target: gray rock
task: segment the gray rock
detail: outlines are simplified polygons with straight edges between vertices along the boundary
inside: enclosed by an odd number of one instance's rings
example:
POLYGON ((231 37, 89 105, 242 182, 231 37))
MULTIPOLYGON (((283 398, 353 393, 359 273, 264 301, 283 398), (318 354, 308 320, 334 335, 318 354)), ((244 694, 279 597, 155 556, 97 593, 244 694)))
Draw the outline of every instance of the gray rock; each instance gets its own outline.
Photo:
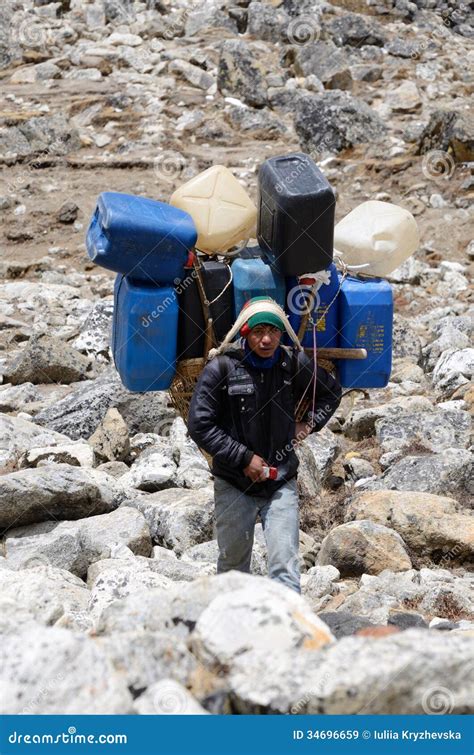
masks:
POLYGON ((194 441, 190 438, 185 424, 181 417, 177 417, 174 421, 170 429, 170 440, 172 448, 172 456, 178 467, 172 481, 178 486, 192 489, 205 487, 211 483, 211 475, 208 461, 205 458, 194 441))
POLYGON ((374 467, 367 460, 353 456, 352 456, 344 462, 344 467, 352 478, 353 480, 357 480, 374 476, 375 472, 374 467))
POLYGON ((126 424, 119 412, 116 408, 109 408, 106 413, 101 423, 90 437, 89 442, 98 458, 102 461, 121 461, 128 456, 130 448, 128 429, 126 424))
POLYGON ((331 595, 338 591, 338 587, 333 585, 340 578, 340 573, 338 569, 331 565, 322 566, 318 565, 310 568, 307 573, 308 577, 302 592, 307 601, 311 604, 318 599, 326 595, 331 595))
POLYGON ((449 448, 442 454, 415 456, 407 456, 392 466, 385 472, 380 480, 375 482, 371 481, 362 484, 367 489, 385 489, 426 492, 441 495, 446 494, 456 496, 471 496, 474 492, 472 481, 472 455, 468 450, 449 448))
POLYGON ((342 91, 328 91, 321 95, 310 95, 301 97, 296 103, 294 124, 296 132, 304 148, 310 151, 323 149, 332 152, 336 152, 359 143, 364 143, 378 140, 384 135, 386 127, 379 117, 366 103, 342 91))
POLYGON ((95 303, 93 308, 82 327, 80 333, 72 342, 72 347, 78 351, 86 354, 101 355, 108 355, 111 339, 111 330, 113 310, 113 301, 100 301, 95 303))
POLYGON ((241 133, 247 134, 254 139, 265 140, 270 139, 276 139, 284 135, 288 134, 288 128, 277 116, 267 109, 254 110, 247 107, 237 106, 231 106, 224 114, 226 121, 241 133))
POLYGON ((121 477, 128 472, 128 466, 123 462, 115 461, 111 461, 98 465, 97 471, 103 472, 117 479, 121 477))
POLYGON ((92 449, 88 444, 79 441, 53 446, 48 446, 36 448, 31 448, 19 462, 20 468, 29 468, 51 464, 68 464, 74 466, 80 466, 90 468, 94 467, 94 453, 92 449))
POLYGON ((65 464, 23 470, 0 476, 0 529, 54 519, 77 519, 111 511, 117 507, 125 496, 115 485, 115 481, 105 474, 79 467, 75 467, 65 464))
POLYGON ((98 560, 106 559, 121 546, 125 546, 138 555, 149 556, 151 551, 151 541, 148 527, 142 515, 135 509, 128 507, 122 507, 110 513, 78 520, 55 523, 48 522, 10 530, 5 541, 7 559, 12 568, 24 568, 24 564, 45 557, 52 566, 68 570, 80 577, 85 577, 89 566, 98 560))
POLYGON ((175 486, 177 467, 170 455, 169 449, 159 450, 154 447, 152 447, 141 454, 139 458, 133 463, 130 469, 122 478, 122 483, 126 485, 143 491, 152 492, 160 491, 175 486))
POLYGON ((442 353, 435 365, 433 372, 433 382, 438 391, 451 391, 466 382, 474 376, 474 348, 465 348, 460 350, 452 349, 448 349, 442 353))
POLYGON ((364 575, 361 580, 359 590, 346 598, 340 609, 368 617, 377 623, 386 624, 393 610, 415 610, 425 615, 429 614, 444 617, 469 618, 473 608, 472 587, 467 580, 461 577, 454 577, 451 572, 441 569, 431 570, 422 568, 419 572, 413 570, 397 573, 386 570, 377 576, 364 575))
POLYGON ((392 333, 393 345, 393 350, 392 354, 394 359, 407 358, 417 364, 421 364, 423 359, 422 350, 422 343, 420 338, 413 328, 410 323, 400 317, 395 315, 392 333))
POLYGON ((9 690, 8 696, 2 698, 2 714, 60 714, 65 715, 94 714, 132 714, 132 698, 127 688, 123 675, 115 670, 110 660, 91 638, 74 634, 64 629, 44 627, 32 633, 27 630, 3 639, 0 651, 2 671, 2 682, 9 690))
POLYGON ((62 204, 58 211, 56 215, 58 222, 65 224, 69 224, 74 222, 77 218, 79 212, 79 208, 77 204, 71 200, 67 200, 66 202, 62 204))
POLYGON ((81 145, 77 131, 69 125, 63 115, 57 114, 52 116, 48 115, 30 118, 14 128, 4 129, 0 137, 0 152, 13 151, 23 156, 27 156, 46 151, 53 155, 65 155, 80 148, 81 145))
POLYGON ((364 45, 384 46, 385 42, 385 34, 381 25, 369 16, 353 13, 347 13, 334 19, 328 25, 328 30, 337 45, 342 46, 347 45, 357 47, 364 45))
POLYGON ((312 451, 310 446, 305 443, 301 443, 294 448, 299 461, 298 474, 298 492, 301 497, 310 499, 315 498, 320 495, 322 486, 317 461, 312 451))
POLYGON ((397 532, 382 525, 376 524, 369 520, 359 520, 337 526, 324 538, 317 559, 319 565, 331 564, 337 568, 343 577, 359 576, 363 574, 377 574, 386 569, 394 571, 403 571, 411 568, 411 561, 406 551, 404 541, 397 532))
POLYGON ((67 444, 70 440, 67 436, 48 429, 43 428, 33 423, 15 416, 7 416, 0 414, 0 468, 3 474, 15 470, 30 447, 36 448, 67 444))
POLYGON ((338 437, 327 428, 323 428, 319 433, 312 433, 303 441, 304 445, 308 447, 314 458, 322 483, 324 484, 331 472, 332 464, 340 453, 341 445, 338 437))
POLYGON ((376 626, 376 625, 365 617, 358 616, 344 611, 324 611, 317 614, 319 617, 328 626, 333 634, 338 640, 344 637, 356 634, 359 630, 376 626))
POLYGON ((7 370, 5 377, 7 381, 15 385, 27 382, 35 384, 52 383, 69 383, 85 379, 89 366, 89 360, 81 354, 71 348, 57 338, 33 336, 21 354, 7 370))
POLYGON ((290 18, 283 8, 273 7, 263 2, 257 2, 254 0, 248 6, 248 16, 247 33, 252 37, 272 42, 279 42, 287 29, 290 22, 290 18))
POLYGON ((437 110, 432 113, 428 124, 421 136, 419 144, 419 153, 424 154, 433 150, 441 150, 452 154, 456 162, 468 162, 474 160, 474 147, 473 124, 467 113, 454 110, 437 110))
POLYGON ((150 562, 150 567, 152 571, 175 582, 190 582, 203 575, 216 573, 216 567, 206 562, 189 562, 172 558, 162 558, 156 557, 150 562))
POLYGON ((130 595, 141 594, 149 590, 165 589, 172 583, 167 578, 150 570, 147 564, 145 568, 139 560, 137 564, 135 560, 121 561, 117 559, 112 559, 110 564, 104 564, 107 568, 100 572, 91 585, 91 594, 88 609, 94 619, 99 621, 104 609, 111 604, 130 595))
POLYGON ((35 417, 36 423, 64 433, 71 439, 89 438, 100 423, 109 408, 116 407, 126 422, 130 433, 145 432, 152 432, 166 421, 175 417, 175 412, 167 407, 169 400, 165 392, 155 392, 151 394, 133 394, 124 388, 115 370, 110 369, 103 372, 98 379, 85 382, 70 394, 47 409, 38 413, 35 417))
POLYGON ((413 81, 403 81, 400 85, 393 89, 389 89, 385 98, 386 104, 390 107, 393 112, 406 113, 416 112, 422 105, 422 101, 419 90, 413 81))
POLYGON ((254 577, 254 584, 215 597, 201 614, 190 639, 194 653, 204 664, 212 666, 216 663, 232 668, 237 659, 241 664, 246 654, 262 656, 267 654, 269 645, 277 651, 278 658, 296 647, 314 651, 331 642, 333 637, 326 625, 310 610, 305 600, 294 592, 270 580, 254 577))
POLYGON ((173 679, 168 678, 164 678, 150 686, 143 694, 138 697, 134 703, 135 710, 138 714, 147 715, 208 715, 208 713, 182 684, 173 679))
POLYGON ((465 670, 471 663, 471 641, 466 637, 412 629, 380 638, 364 637, 346 637, 316 653, 293 651, 281 655, 275 664, 262 664, 254 668, 235 669, 229 679, 237 710, 241 713, 359 714, 420 714, 434 712, 454 713, 458 714, 472 712, 473 708, 469 690, 473 680, 467 678, 465 670))
POLYGON ((253 43, 247 43, 239 39, 227 39, 222 44, 218 69, 218 89, 222 94, 240 98, 246 103, 255 107, 261 107, 267 104, 267 97, 263 71, 258 62, 258 52, 253 43))
POLYGON ((227 29, 237 34, 237 25, 235 20, 230 17, 226 12, 220 9, 220 4, 212 0, 206 0, 205 2, 201 2, 186 14, 185 31, 185 37, 192 37, 199 33, 207 31, 211 29, 220 28, 227 29))
POLYGON ((439 358, 443 352, 450 349, 457 350, 461 350, 469 347, 471 342, 468 334, 452 326, 443 329, 438 338, 427 345, 423 351, 424 363, 425 370, 429 372, 433 370, 439 358))
POLYGON ((199 67, 184 60, 177 59, 172 61, 169 66, 170 73, 178 74, 180 77, 184 78, 187 82, 200 89, 205 90, 209 89, 214 83, 214 77, 199 67))
POLYGON ((344 425, 344 434, 349 438, 353 440, 360 440, 375 434, 376 421, 384 418, 391 419, 395 424, 399 418, 407 414, 412 414, 415 412, 433 412, 433 406, 429 400, 425 397, 419 396, 404 397, 393 400, 386 404, 382 404, 378 406, 359 409, 356 407, 349 415, 344 425))
POLYGON ((385 526, 389 526, 399 533, 411 551, 423 557, 429 557, 442 565, 455 564, 474 559, 474 518, 469 514, 458 513, 458 503, 453 499, 421 492, 384 490, 358 494, 350 503, 347 509, 346 519, 369 519, 374 522, 385 526))
POLYGON ((428 628, 428 625, 421 614, 410 612, 404 612, 394 611, 389 617, 388 622, 388 626, 394 626, 402 630, 413 628, 428 628))
POLYGON ((430 412, 417 412, 398 417, 395 421, 387 417, 378 419, 375 424, 376 434, 377 439, 383 451, 388 452, 408 448, 415 443, 420 444, 428 450, 437 453, 441 453, 448 448, 465 448, 469 445, 470 437, 471 418, 467 411, 450 410, 450 411, 439 410, 430 412))
POLYGON ((139 496, 130 504, 137 508, 141 511, 149 525, 152 538, 156 544, 160 544, 173 549, 179 556, 189 547, 212 539, 213 517, 213 493, 212 488, 204 488, 199 490, 187 491, 180 489, 170 489, 151 494, 145 497, 139 496))
POLYGON ((294 66, 296 73, 301 76, 315 75, 324 85, 326 89, 333 89, 350 90, 352 86, 352 77, 349 68, 349 62, 344 50, 338 49, 334 43, 329 40, 325 41, 318 40, 299 47, 296 52, 294 66))
POLYGON ((14 385, 8 384, 0 386, 0 412, 11 412, 21 410, 25 404, 37 401, 41 399, 41 394, 34 384, 30 382, 26 382, 19 385, 14 385))
POLYGON ((25 568, 19 571, 4 569, 0 570, 0 582, 2 599, 10 601, 12 605, 11 614, 16 617, 17 611, 28 611, 39 624, 50 625, 55 623, 68 611, 85 611, 88 603, 90 592, 79 578, 64 570, 55 568, 50 565, 45 557, 41 557, 32 558, 25 568))

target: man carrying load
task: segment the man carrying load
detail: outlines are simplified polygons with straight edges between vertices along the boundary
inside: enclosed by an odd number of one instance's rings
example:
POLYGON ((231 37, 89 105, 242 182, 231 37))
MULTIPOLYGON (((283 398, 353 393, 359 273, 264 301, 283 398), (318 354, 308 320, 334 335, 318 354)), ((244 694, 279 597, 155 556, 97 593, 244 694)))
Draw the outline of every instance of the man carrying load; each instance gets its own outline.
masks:
POLYGON ((270 297, 254 297, 244 305, 235 323, 218 349, 212 350, 194 391, 190 406, 188 421, 189 434, 200 447, 213 457, 212 470, 214 477, 215 513, 219 553, 217 567, 218 574, 233 569, 249 572, 256 519, 260 515, 267 547, 269 576, 300 593, 299 546, 299 503, 297 487, 297 470, 299 462, 294 449, 296 443, 325 425, 340 403, 341 393, 339 381, 318 365, 316 379, 313 360, 303 351, 283 309, 270 297), (302 422, 295 422, 295 408, 303 396, 315 399, 311 408, 302 422), (280 341, 285 330, 294 344, 293 348, 282 345, 280 341), (237 333, 242 337, 238 342, 232 342, 237 333))

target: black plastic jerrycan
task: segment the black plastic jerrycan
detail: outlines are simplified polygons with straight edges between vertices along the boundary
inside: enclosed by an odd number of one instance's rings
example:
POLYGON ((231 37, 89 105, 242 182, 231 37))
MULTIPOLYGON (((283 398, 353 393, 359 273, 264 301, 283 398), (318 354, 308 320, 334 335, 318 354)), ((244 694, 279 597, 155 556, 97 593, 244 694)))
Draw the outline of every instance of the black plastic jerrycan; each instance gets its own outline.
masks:
POLYGON ((333 261, 333 250, 335 195, 328 181, 311 158, 303 153, 294 153, 290 155, 270 158, 262 164, 259 173, 259 210, 257 235, 259 243, 271 261, 284 276, 297 276, 326 269, 333 261))
MULTIPOLYGON (((181 283, 178 288, 179 317, 178 324, 178 350, 177 359, 181 360, 202 357, 204 351, 206 327, 195 268, 188 271, 188 275, 181 283)), ((224 289, 230 278, 230 270, 227 264, 216 260, 206 259, 200 259, 200 268, 203 285, 208 301, 212 302, 224 289)), ((232 285, 228 285, 224 292, 210 307, 210 313, 213 320, 214 333, 219 344, 233 325, 233 294, 232 285)))

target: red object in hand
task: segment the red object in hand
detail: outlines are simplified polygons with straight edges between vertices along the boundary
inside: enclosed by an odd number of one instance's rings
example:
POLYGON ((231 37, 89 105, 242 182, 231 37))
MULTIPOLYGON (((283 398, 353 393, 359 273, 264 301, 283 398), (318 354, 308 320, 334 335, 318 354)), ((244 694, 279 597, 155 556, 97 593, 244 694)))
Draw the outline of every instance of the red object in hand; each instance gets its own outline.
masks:
POLYGON ((188 257, 186 262, 184 266, 185 269, 192 268, 194 263, 195 257, 195 256, 194 252, 190 250, 188 254, 188 257))
POLYGON ((279 468, 271 466, 273 467, 264 466, 263 469, 263 473, 265 477, 271 480, 276 480, 278 476, 278 469, 279 468))

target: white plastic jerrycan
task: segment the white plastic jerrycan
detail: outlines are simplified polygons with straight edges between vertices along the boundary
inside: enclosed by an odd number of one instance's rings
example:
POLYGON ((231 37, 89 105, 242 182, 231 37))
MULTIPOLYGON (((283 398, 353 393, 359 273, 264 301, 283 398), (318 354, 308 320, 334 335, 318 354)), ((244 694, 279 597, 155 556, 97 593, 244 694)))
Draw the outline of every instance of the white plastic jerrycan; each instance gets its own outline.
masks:
POLYGON ((183 210, 190 214, 194 221, 198 234, 196 246, 199 250, 208 254, 220 253, 224 254, 233 246, 256 235, 256 226, 257 210, 250 197, 228 168, 222 165, 215 165, 196 176, 175 191, 171 197, 170 204, 183 210))
POLYGON ((334 239, 334 249, 341 253, 344 261, 348 266, 360 267, 360 272, 370 276, 383 277, 391 273, 415 251, 419 243, 419 234, 416 220, 410 212, 396 205, 386 202, 372 200, 363 203, 354 209, 335 226, 334 239))

